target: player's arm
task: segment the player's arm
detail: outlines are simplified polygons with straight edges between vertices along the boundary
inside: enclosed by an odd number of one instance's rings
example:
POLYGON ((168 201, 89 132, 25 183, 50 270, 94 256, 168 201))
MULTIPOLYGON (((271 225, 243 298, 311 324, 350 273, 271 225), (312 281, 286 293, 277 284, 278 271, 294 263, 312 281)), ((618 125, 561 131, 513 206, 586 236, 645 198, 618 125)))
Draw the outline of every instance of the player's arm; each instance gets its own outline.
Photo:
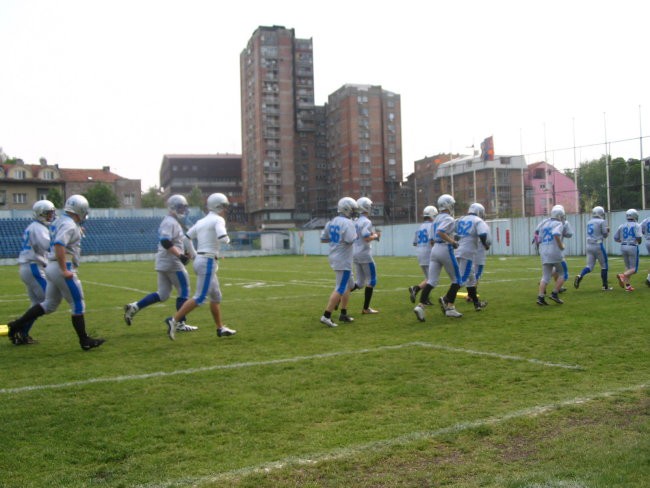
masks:
POLYGON ((443 240, 444 241, 456 248, 458 247, 458 244, 453 237, 452 237, 441 229, 440 229, 438 230, 437 231, 437 236, 443 240))
POLYGON ((565 245, 563 243, 562 238, 560 234, 554 234, 554 239, 560 250, 564 250, 565 249, 565 245))

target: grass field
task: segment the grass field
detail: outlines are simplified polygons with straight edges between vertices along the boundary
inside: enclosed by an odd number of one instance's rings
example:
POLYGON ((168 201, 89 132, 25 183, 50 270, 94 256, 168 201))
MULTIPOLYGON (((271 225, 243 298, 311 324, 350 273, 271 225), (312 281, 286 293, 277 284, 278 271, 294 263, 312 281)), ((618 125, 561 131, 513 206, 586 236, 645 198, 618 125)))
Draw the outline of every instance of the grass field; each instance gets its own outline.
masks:
MULTIPOLYGON (((428 307, 426 323, 417 322, 406 289, 421 280, 415 258, 377 258, 379 281, 372 304, 381 314, 361 316, 362 291, 352 295, 350 311, 357 321, 331 329, 318 323, 335 277, 324 257, 281 256, 220 260, 219 276, 224 295, 223 312, 227 326, 239 330, 235 337, 217 338, 206 306, 194 311, 187 322, 201 327, 196 333, 178 333, 174 343, 167 338, 163 319, 172 313, 174 299, 141 311, 130 328, 122 321, 122 306, 155 290, 156 276, 151 262, 85 264, 79 269, 86 296, 88 332, 108 339, 101 348, 87 352, 80 350, 64 303, 56 313, 40 318, 31 333, 40 344, 16 347, 2 337, 0 388, 0 487, 173 487, 178 486, 307 487, 647 487, 650 479, 650 341, 648 311, 650 291, 643 283, 649 260, 642 261, 634 293, 600 291, 599 271, 585 277, 578 291, 569 282, 564 305, 536 306, 535 299, 540 267, 537 257, 489 258, 479 291, 490 306, 480 314, 459 299, 460 319, 445 318, 437 307, 428 307)), ((20 314, 29 306, 16 267, 0 267, 1 324, 20 314)), ((568 258, 572 276, 584 266, 584 257, 568 258)), ((446 278, 431 296, 435 300, 449 284, 446 278)), ((621 269, 621 259, 612 258, 611 270, 621 269)))

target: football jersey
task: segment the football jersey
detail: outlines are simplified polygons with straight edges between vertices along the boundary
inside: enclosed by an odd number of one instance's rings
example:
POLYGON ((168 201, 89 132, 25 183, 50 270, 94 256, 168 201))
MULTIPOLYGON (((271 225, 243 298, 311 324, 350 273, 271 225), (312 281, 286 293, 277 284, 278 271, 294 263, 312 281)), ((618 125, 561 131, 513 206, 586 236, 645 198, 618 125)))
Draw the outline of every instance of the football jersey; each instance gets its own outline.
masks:
POLYGON ((357 237, 354 242, 353 258, 354 262, 363 263, 369 263, 373 261, 371 255, 371 243, 365 240, 368 237, 373 234, 372 222, 364 215, 360 215, 355 222, 355 226, 357 237))
POLYGON ((588 222, 586 228, 586 240, 587 244, 599 244, 603 242, 607 237, 609 232, 607 222, 603 219, 596 217, 592 217, 588 222))
POLYGON ((479 247, 484 247, 480 243, 480 235, 487 237, 489 232, 489 227, 481 218, 476 215, 470 214, 459 218, 456 222, 456 235, 459 237, 457 250, 455 252, 456 257, 473 260, 479 247))
POLYGON ((421 223, 419 228, 414 235, 413 245, 416 246, 416 252, 418 259, 418 263, 423 266, 427 266, 429 262, 431 247, 430 242, 431 238, 429 233, 432 229, 431 222, 428 221, 421 223))
POLYGON ((65 248, 65 252, 75 267, 79 265, 81 250, 81 243, 82 233, 81 228, 68 214, 63 214, 54 221, 51 227, 51 242, 50 249, 48 253, 48 261, 56 261, 56 256, 54 248, 55 245, 60 245, 65 248))
POLYGON ((614 240, 624 245, 638 245, 637 238, 642 237, 642 233, 640 224, 634 221, 627 221, 620 225, 616 231, 614 235, 614 240))
POLYGON ((642 233, 646 240, 646 243, 650 243, 650 217, 648 217, 641 222, 640 225, 642 232, 642 233))
POLYGON ((187 232, 187 236, 191 239, 197 239, 198 248, 195 250, 200 254, 214 254, 216 257, 220 249, 220 243, 230 243, 227 233, 225 219, 219 215, 210 211, 206 216, 197 221, 187 232))
POLYGON ((22 246, 18 258, 18 264, 24 264, 34 262, 43 266, 47 265, 47 255, 50 245, 50 231, 47 224, 35 220, 27 226, 23 234, 22 246))
POLYGON ((563 253, 556 241, 555 236, 559 236, 562 237, 564 227, 562 222, 558 220, 549 218, 545 220, 540 224, 539 231, 540 243, 539 250, 541 259, 543 264, 552 264, 561 262, 563 259, 563 253))
POLYGON ((438 236, 438 231, 446 233, 449 236, 453 238, 454 233, 455 229, 455 220, 449 213, 443 212, 437 215, 432 225, 432 239, 434 243, 441 244, 449 244, 438 236))
POLYGON ((333 270, 352 270, 353 244, 357 236, 354 222, 348 218, 341 215, 339 215, 327 223, 321 235, 321 239, 329 240, 329 263, 333 270))
POLYGON ((176 218, 171 215, 167 215, 163 219, 159 227, 158 234, 159 239, 157 252, 155 260, 155 269, 158 271, 179 271, 185 269, 180 260, 162 246, 161 241, 165 239, 171 241, 172 245, 178 249, 182 254, 184 251, 184 231, 181 225, 176 218))

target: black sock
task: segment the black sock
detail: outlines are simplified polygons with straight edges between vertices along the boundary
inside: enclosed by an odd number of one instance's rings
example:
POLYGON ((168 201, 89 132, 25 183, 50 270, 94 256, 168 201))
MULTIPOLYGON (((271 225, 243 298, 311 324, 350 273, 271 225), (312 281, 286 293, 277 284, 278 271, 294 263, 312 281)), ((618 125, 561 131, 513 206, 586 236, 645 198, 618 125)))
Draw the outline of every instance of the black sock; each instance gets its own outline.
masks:
POLYGON ((366 287, 365 289, 364 306, 364 310, 368 309, 370 305, 370 303, 373 293, 374 288, 372 287, 366 287))
POLYGON ((445 301, 449 304, 454 304, 458 290, 460 289, 460 285, 455 283, 452 283, 445 297, 445 301))
POLYGON ((19 318, 12 322, 13 327, 15 330, 19 330, 23 328, 27 324, 34 321, 39 317, 45 314, 44 310, 40 304, 36 304, 30 308, 19 318))
POLYGON ((324 311, 323 315, 327 318, 331 318, 331 312, 327 311, 324 311))
POLYGON ((73 315, 71 316, 73 326, 78 336, 80 341, 88 338, 85 327, 85 320, 84 315, 73 315))
POLYGON ((341 309, 341 313, 339 314, 343 315, 347 315, 347 309, 341 309))
POLYGON ((433 286, 428 283, 427 283, 424 288, 422 292, 422 294, 420 298, 420 303, 425 303, 428 301, 430 292, 433 288, 433 286))
POLYGON ((476 287, 467 287, 467 289, 468 295, 473 302, 476 303, 478 302, 477 290, 476 287))

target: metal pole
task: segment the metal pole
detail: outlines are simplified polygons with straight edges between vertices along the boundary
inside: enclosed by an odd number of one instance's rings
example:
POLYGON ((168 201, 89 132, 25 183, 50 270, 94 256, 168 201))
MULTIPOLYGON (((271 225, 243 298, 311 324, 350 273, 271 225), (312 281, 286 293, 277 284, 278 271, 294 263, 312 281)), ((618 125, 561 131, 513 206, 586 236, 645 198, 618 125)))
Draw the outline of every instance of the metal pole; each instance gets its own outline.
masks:
POLYGON ((606 114, 604 111, 603 116, 604 120, 605 142, 605 155, 606 161, 605 159, 606 169, 606 179, 607 201, 607 211, 610 212, 611 210, 610 185, 609 162, 609 156, 607 136, 606 114))
POLYGON ((641 185, 642 205, 642 209, 646 210, 645 186, 645 179, 644 175, 645 171, 645 164, 643 160, 643 139, 642 124, 641 109, 641 105, 639 105, 639 116, 640 138, 640 155, 641 177, 641 185))
POLYGON ((576 188, 575 192, 576 198, 576 213, 580 213, 580 205, 579 196, 580 198, 578 187, 578 169, 576 153, 575 127, 575 118, 572 118, 573 140, 573 146, 574 168, 574 181, 576 188))

